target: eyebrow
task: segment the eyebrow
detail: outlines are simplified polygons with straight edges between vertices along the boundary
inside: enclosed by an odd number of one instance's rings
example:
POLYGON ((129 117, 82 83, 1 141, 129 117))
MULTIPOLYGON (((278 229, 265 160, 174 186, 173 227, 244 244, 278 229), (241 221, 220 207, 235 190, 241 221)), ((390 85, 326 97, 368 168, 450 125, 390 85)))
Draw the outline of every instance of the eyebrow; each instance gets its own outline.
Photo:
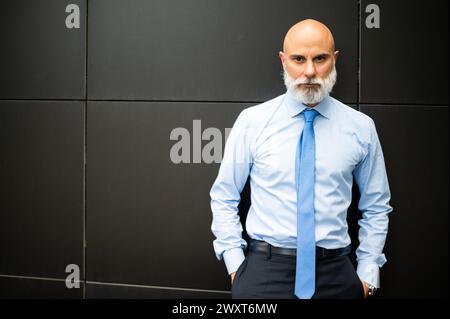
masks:
MULTIPOLYGON (((330 54, 328 53, 321 53, 316 55, 312 58, 326 58, 330 56, 330 54)), ((293 54, 289 56, 293 59, 298 58, 304 58, 306 57, 300 54, 293 54)))

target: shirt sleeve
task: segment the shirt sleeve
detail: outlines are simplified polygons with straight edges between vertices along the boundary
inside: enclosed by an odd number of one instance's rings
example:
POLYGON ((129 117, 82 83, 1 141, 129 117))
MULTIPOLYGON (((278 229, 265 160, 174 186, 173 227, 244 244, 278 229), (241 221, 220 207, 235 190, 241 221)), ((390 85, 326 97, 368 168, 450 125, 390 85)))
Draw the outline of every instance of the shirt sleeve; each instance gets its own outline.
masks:
POLYGON ((363 160, 358 164, 353 173, 361 195, 359 202, 358 207, 362 214, 362 218, 358 222, 360 227, 359 234, 359 238, 360 244, 356 251, 358 264, 357 269, 358 276, 364 281, 378 288, 380 287, 379 269, 383 266, 386 261, 383 251, 388 229, 388 214, 393 210, 389 203, 391 197, 382 150, 373 120, 370 120, 370 140, 367 146, 367 152, 363 160))
POLYGON ((240 200, 240 194, 249 176, 252 163, 252 157, 250 147, 250 132, 246 118, 246 110, 241 112, 231 130, 226 142, 224 154, 219 170, 218 175, 210 191, 211 203, 211 207, 213 218, 211 229, 216 238, 213 243, 216 256, 220 261, 223 257, 228 273, 235 272, 245 258, 243 250, 248 245, 242 237, 243 228, 238 213, 238 207, 240 200))

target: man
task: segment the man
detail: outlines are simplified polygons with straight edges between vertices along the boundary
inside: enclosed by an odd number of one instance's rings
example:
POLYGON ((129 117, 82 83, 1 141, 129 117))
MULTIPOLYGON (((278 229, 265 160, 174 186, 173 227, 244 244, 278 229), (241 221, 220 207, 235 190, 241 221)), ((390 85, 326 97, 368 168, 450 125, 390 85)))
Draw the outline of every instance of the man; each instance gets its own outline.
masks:
POLYGON ((379 287, 379 269, 386 261, 383 251, 388 227, 388 214, 393 210, 389 204, 390 193, 382 151, 373 120, 329 96, 336 80, 335 62, 338 56, 331 31, 320 22, 309 19, 295 24, 286 34, 280 58, 284 69, 284 79, 287 90, 285 94, 262 104, 245 109, 238 117, 229 135, 219 172, 210 192, 213 217, 212 230, 216 237, 214 248, 218 259, 224 259, 228 272, 231 276, 233 298, 365 298, 379 287), (348 256, 351 249, 346 217, 351 198, 353 177, 358 185, 361 195, 358 207, 361 212, 359 238, 360 244, 356 251, 358 264, 356 271, 348 256), (242 239, 242 227, 238 214, 239 195, 250 175, 251 203, 246 222, 247 233, 251 239, 249 243, 242 239))

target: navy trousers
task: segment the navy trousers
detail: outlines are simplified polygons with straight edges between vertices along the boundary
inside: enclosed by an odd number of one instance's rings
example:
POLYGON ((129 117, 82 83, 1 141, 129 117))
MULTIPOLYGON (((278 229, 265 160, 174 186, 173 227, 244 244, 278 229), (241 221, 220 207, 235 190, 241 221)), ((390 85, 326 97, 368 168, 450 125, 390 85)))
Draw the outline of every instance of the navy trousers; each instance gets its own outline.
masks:
MULTIPOLYGON (((295 285, 296 257, 271 253, 248 251, 247 255, 245 259, 238 269, 232 284, 232 299, 295 299, 294 291, 295 285)), ((341 256, 316 260, 316 289, 312 299, 364 299, 364 290, 363 285, 359 278, 351 261, 348 256, 341 256)))

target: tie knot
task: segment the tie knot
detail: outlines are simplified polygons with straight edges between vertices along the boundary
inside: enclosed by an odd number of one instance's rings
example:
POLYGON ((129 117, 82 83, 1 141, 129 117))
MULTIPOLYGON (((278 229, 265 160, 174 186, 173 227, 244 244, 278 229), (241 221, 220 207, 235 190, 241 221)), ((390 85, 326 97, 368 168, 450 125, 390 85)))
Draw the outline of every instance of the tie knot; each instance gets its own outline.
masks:
POLYGON ((305 120, 305 122, 313 122, 315 118, 318 113, 316 110, 312 109, 306 109, 303 113, 305 120))

